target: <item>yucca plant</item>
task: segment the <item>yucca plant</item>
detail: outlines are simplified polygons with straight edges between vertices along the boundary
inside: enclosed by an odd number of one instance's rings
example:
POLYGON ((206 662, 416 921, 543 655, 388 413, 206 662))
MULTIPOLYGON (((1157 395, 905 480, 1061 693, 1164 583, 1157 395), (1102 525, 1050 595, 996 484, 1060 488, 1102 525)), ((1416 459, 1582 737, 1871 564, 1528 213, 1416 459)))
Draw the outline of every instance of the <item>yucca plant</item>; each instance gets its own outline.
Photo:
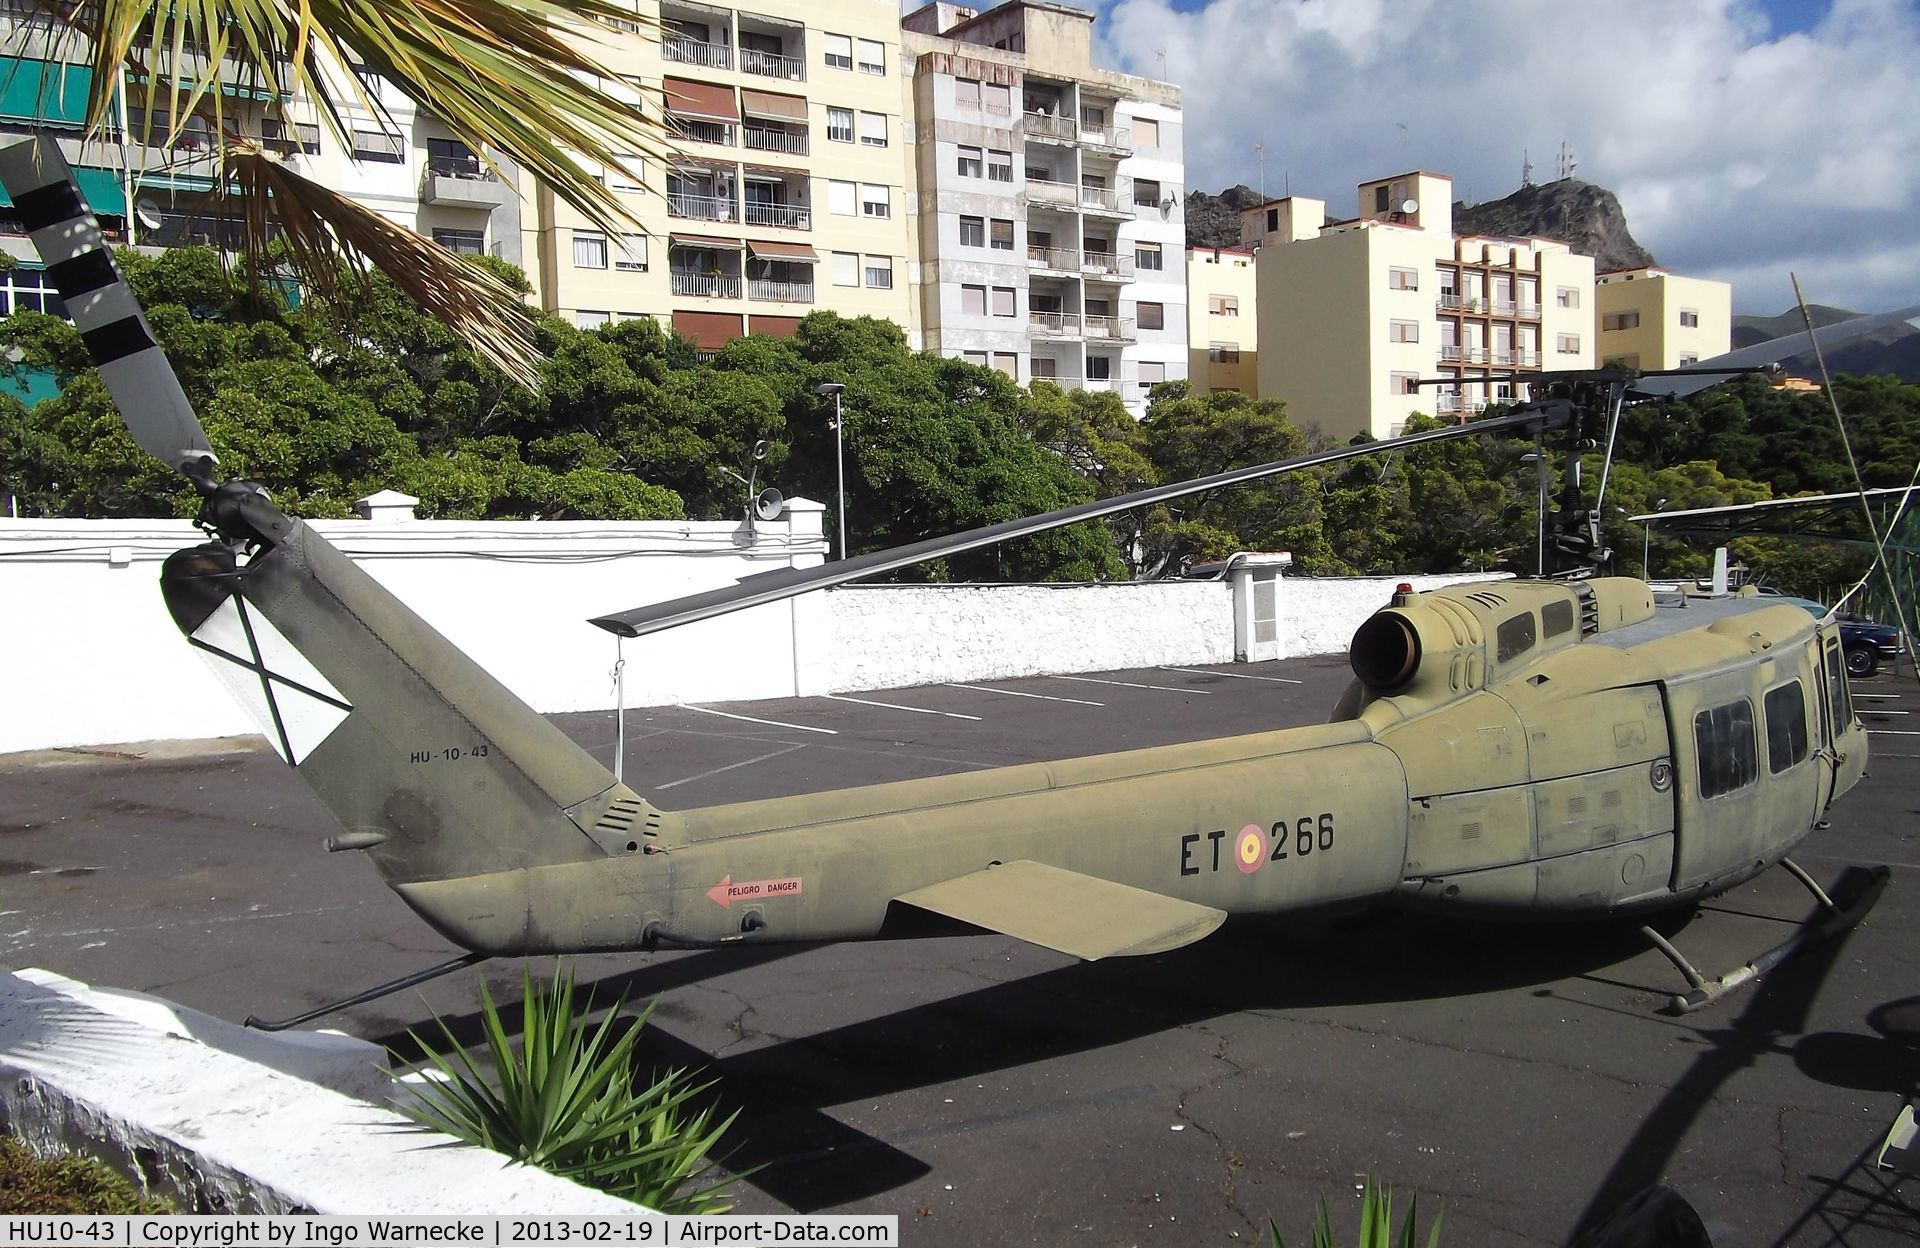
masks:
POLYGON ((732 1204, 723 1189, 731 1180, 718 1174, 712 1153, 738 1113, 717 1122, 713 1107, 696 1108, 692 1102, 712 1087, 679 1067, 647 1082, 638 1078, 633 1066, 636 1045, 653 1007, 621 1025, 619 1002, 598 1025, 590 1025, 591 996, 576 1013, 573 972, 568 967, 541 988, 524 972, 521 1044, 513 1045, 508 1027, 483 984, 481 998, 485 1062, 470 1057, 442 1018, 434 1018, 447 1047, 442 1051, 409 1033, 444 1080, 416 1086, 408 1113, 423 1125, 669 1214, 724 1213, 732 1204))
MULTIPOLYGON (((1359 1236, 1355 1248, 1415 1248, 1418 1222, 1418 1204, 1417 1195, 1409 1201, 1406 1215, 1397 1235, 1392 1231, 1391 1189, 1378 1185, 1370 1175, 1366 1181, 1361 1204, 1359 1236)), ((1329 1211, 1324 1200, 1311 1233, 1311 1248, 1336 1248, 1338 1242, 1329 1211)), ((1427 1248, 1438 1248, 1442 1217, 1436 1215, 1426 1240, 1427 1248)), ((1270 1248, 1285 1248, 1285 1242, 1277 1226, 1269 1220, 1270 1248)))

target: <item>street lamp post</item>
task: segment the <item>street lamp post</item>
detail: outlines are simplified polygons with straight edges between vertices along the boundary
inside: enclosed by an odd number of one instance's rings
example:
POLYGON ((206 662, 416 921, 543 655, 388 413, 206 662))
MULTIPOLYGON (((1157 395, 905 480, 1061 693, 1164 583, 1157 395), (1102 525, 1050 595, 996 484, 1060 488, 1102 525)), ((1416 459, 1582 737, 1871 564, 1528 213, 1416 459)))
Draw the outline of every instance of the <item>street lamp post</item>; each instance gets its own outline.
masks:
POLYGON ((816 386, 816 393, 822 397, 832 396, 834 404, 834 416, 832 424, 835 433, 836 455, 836 480, 838 511, 839 556, 842 561, 847 557, 846 499, 844 486, 842 396, 845 386, 841 383, 826 382, 816 386))
POLYGON ((1537 538, 1536 542, 1537 576, 1545 578, 1546 523, 1550 486, 1550 472, 1547 457, 1543 452, 1526 454, 1521 457, 1521 463, 1537 464, 1538 499, 1537 538))
MULTIPOLYGON (((1642 575, 1643 579, 1651 580, 1650 567, 1650 533, 1653 519, 1649 518, 1643 525, 1643 552, 1642 575)), ((1654 505, 1654 510, 1658 511, 1667 504, 1668 498, 1659 498, 1654 505)))

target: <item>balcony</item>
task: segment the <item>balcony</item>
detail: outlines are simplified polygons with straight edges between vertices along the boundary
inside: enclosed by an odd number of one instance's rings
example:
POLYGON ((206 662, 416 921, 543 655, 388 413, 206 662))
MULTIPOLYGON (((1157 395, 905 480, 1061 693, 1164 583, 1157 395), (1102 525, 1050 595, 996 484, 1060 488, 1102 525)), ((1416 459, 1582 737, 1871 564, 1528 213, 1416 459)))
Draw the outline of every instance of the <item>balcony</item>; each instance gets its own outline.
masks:
POLYGON ((1074 249, 1032 245, 1027 246, 1027 257, 1030 265, 1045 270, 1067 274, 1077 273, 1080 268, 1080 252, 1074 249))
POLYGON ((1067 116, 1029 111, 1023 114, 1023 131, 1026 137, 1046 141, 1069 143, 1076 141, 1079 129, 1075 119, 1067 116))
POLYGON ((1539 320, 1541 315, 1541 309, 1538 304, 1528 303, 1519 303, 1514 314, 1518 319, 1539 320))
POLYGON ((750 200, 745 205, 745 224, 790 229, 811 230, 811 210, 804 206, 755 202, 750 200))
POLYGON ((1130 187, 1096 187, 1084 185, 1078 188, 1078 204, 1085 212, 1131 219, 1136 215, 1130 187))
POLYGON ((673 295, 723 298, 740 298, 742 279, 738 276, 675 271, 671 275, 671 291, 673 295))
POLYGON ((809 135, 803 130, 796 131, 748 125, 742 129, 742 145, 747 149, 796 155, 807 155, 809 151, 809 135))
POLYGON ((1482 413, 1488 405, 1485 399, 1469 399, 1454 395, 1441 394, 1436 398, 1436 410, 1439 414, 1458 415, 1472 415, 1482 413))
POLYGON ((747 74, 796 81, 805 81, 805 62, 800 58, 742 47, 740 54, 740 72, 747 74))
POLYGON ((734 126, 724 123, 683 117, 669 112, 665 117, 669 131, 680 138, 692 142, 732 147, 734 126))
POLYGON ((731 69, 731 46, 704 42, 681 35, 669 34, 661 41, 663 60, 719 69, 731 69))
POLYGON ((723 222, 731 222, 737 219, 738 213, 734 200, 730 197, 675 192, 670 189, 668 193, 668 210, 670 216, 696 220, 723 222))
POLYGON ((1137 340, 1135 319, 1101 315, 1088 315, 1083 318, 1085 336, 1091 340, 1126 342, 1137 340))
POLYGON ((1134 257, 1110 252, 1089 250, 1082 253, 1082 269, 1090 277, 1096 280, 1127 282, 1135 279, 1136 261, 1134 257))
POLYGON ((1100 127, 1090 127, 1082 125, 1079 132, 1079 142, 1084 146, 1096 149, 1105 154, 1120 156, 1130 156, 1134 152, 1130 129, 1110 126, 1100 127))
POLYGON ((1029 204, 1070 208, 1078 204, 1081 188, 1072 184, 1028 178, 1025 184, 1029 204))
POLYGON ((748 284, 748 298, 755 300, 784 303, 812 303, 814 299, 814 285, 810 282, 792 282, 763 279, 751 279, 748 284))
POLYGON ((430 160, 423 179, 421 195, 422 202, 429 205, 491 209, 507 202, 513 193, 495 174, 476 159, 460 160, 435 158, 430 160))
POLYGON ((1059 312, 1029 312, 1029 332, 1036 337, 1063 339, 1076 339, 1082 337, 1082 332, 1079 315, 1059 312))

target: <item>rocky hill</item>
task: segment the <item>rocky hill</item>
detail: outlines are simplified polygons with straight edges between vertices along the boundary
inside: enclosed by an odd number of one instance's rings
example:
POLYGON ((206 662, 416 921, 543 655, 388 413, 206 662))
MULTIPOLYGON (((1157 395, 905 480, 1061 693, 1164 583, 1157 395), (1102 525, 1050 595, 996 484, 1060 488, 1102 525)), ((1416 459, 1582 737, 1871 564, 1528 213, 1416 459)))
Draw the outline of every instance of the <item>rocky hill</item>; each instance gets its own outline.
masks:
POLYGON ((1185 201, 1185 221, 1187 245, 1191 247, 1239 247, 1239 214, 1242 208, 1257 205, 1266 199, 1259 192, 1243 184, 1227 188, 1218 197, 1198 190, 1189 192, 1185 201))

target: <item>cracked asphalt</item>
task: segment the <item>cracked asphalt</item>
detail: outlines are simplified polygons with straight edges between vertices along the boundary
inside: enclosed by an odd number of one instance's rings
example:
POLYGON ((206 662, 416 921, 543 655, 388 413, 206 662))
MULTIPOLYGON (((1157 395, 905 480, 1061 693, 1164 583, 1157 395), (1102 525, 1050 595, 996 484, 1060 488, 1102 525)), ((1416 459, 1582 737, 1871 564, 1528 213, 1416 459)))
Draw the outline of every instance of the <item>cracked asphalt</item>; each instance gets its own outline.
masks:
MULTIPOLYGON (((1369 1172, 1444 1214, 1447 1245, 1558 1245, 1650 1182, 1666 1181, 1695 1205, 1718 1246, 1909 1244, 1920 1238, 1911 1192, 1871 1167, 1871 1155, 1916 1080, 1914 923, 1920 916, 1920 735, 1902 735, 1920 688, 1884 674, 1855 684, 1876 752, 1869 777, 1795 857, 1829 888, 1857 888, 1854 864, 1890 863, 1894 881, 1866 922, 1701 1014, 1676 1020, 1656 1011, 1684 983, 1629 924, 1502 928, 1372 912, 1241 922, 1169 955, 1084 964, 996 936, 583 958, 579 972, 602 999, 658 1000, 647 1048, 656 1061, 704 1067, 738 1118, 731 1165, 760 1168, 739 1189, 741 1209, 899 1213, 906 1245, 1263 1243, 1269 1216, 1299 1242, 1322 1199, 1351 1227, 1357 1186, 1369 1172)), ((321 851, 332 821, 273 755, 244 740, 0 757, 0 961, 153 992, 231 1018, 290 1015, 456 953, 385 890, 359 856, 321 851)), ((776 795, 1320 721, 1347 678, 1337 657, 1283 663, 1045 678, 749 704, 629 711, 625 778, 669 807, 776 795)), ((1806 892, 1779 870, 1661 928, 1714 974, 1781 940, 1811 908, 1806 892)), ((517 997, 520 965, 493 962, 325 1020, 397 1046, 436 1011, 470 1032, 478 981, 517 997)), ((567 731, 610 762, 616 725, 606 714, 557 717, 567 731)))

